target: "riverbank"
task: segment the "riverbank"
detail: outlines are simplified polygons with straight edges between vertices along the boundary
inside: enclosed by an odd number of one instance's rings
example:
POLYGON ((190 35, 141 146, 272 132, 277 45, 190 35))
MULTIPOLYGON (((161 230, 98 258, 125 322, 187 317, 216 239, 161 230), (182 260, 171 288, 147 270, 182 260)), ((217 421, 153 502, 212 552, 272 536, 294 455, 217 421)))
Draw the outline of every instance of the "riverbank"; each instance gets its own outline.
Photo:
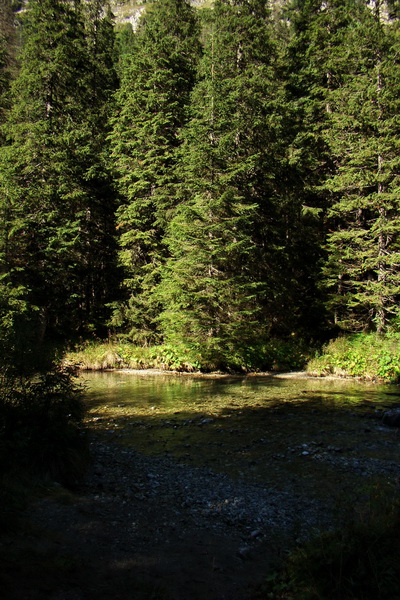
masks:
POLYGON ((369 502, 369 491, 383 485, 397 493, 399 470, 397 430, 386 427, 372 405, 338 410, 326 406, 319 410, 316 402, 281 403, 268 408, 256 407, 248 411, 235 398, 228 414, 167 415, 155 408, 150 419, 117 416, 91 409, 87 422, 91 437, 91 465, 86 477, 72 493, 55 486, 27 510, 30 527, 17 539, 2 538, 0 548, 6 571, 2 581, 3 596, 8 600, 86 600, 90 598, 132 600, 252 600, 277 559, 286 555, 287 550, 318 531, 350 519, 369 502))
MULTIPOLYGON (((384 383, 384 380, 380 381, 368 378, 352 376, 344 374, 318 374, 308 371, 292 371, 286 372, 266 371, 243 373, 226 373, 218 371, 208 373, 196 372, 190 372, 155 369, 136 369, 124 368, 122 369, 114 368, 104 369, 101 372, 110 372, 138 376, 174 376, 185 377, 193 379, 227 379, 231 380, 236 378, 241 380, 246 379, 256 379, 309 380, 339 381, 348 380, 372 383, 384 383)), ((90 370, 85 369, 78 372, 82 375, 90 370)))
POLYGON ((310 373, 321 376, 330 375, 359 378, 366 380, 393 383, 398 382, 400 377, 400 333, 396 332, 379 335, 375 333, 365 333, 341 336, 325 345, 317 356, 308 362, 307 369, 310 373))
POLYGON ((253 349, 246 359, 233 358, 220 368, 210 362, 202 364, 201 357, 195 358, 181 349, 176 349, 166 346, 141 347, 125 342, 87 342, 65 354, 64 362, 81 370, 99 370, 120 369, 147 372, 178 372, 194 374, 211 374, 218 373, 231 375, 235 374, 278 375, 292 371, 295 377, 302 376, 305 371, 309 376, 358 378, 369 381, 386 382, 398 382, 400 375, 400 334, 394 332, 383 335, 373 333, 342 336, 333 340, 318 350, 295 338, 288 340, 276 340, 272 339, 257 350, 253 349))
POLYGON ((93 465, 90 472, 75 496, 65 505, 50 499, 39 502, 29 514, 34 525, 46 532, 46 554, 55 552, 59 560, 69 564, 69 572, 61 574, 60 583, 50 582, 56 587, 50 591, 42 579, 35 594, 32 590, 32 582, 25 580, 22 597, 31 599, 55 598, 108 600, 112 597, 123 599, 210 600, 249 600, 264 578, 272 559, 284 548, 284 540, 300 535, 300 516, 302 536, 327 520, 324 507, 311 499, 245 482, 236 481, 209 469, 184 465, 166 457, 150 457, 126 448, 96 440, 92 442, 93 465))
POLYGON ((333 514, 327 511, 326 503, 299 493, 267 488, 244 481, 236 481, 208 469, 185 466, 165 457, 149 457, 132 450, 95 440, 92 444, 93 463, 90 473, 75 494, 62 500, 48 499, 39 501, 28 513, 35 532, 19 542, 21 549, 36 556, 36 567, 43 563, 41 571, 25 573, 3 597, 10 599, 43 600, 83 600, 87 598, 106 600, 110 598, 148 600, 249 600, 254 597, 273 563, 293 544, 333 522, 333 514))
POLYGON ((271 339, 263 343, 255 344, 255 348, 241 348, 235 355, 222 357, 203 357, 199 349, 196 354, 191 348, 170 346, 166 344, 142 347, 125 341, 109 340, 105 342, 97 341, 87 341, 66 353, 63 360, 66 364, 75 366, 81 370, 131 369, 140 370, 152 369, 157 370, 196 373, 222 372, 234 374, 271 371, 273 372, 296 371, 302 368, 315 352, 301 340, 292 338, 285 340, 271 339))

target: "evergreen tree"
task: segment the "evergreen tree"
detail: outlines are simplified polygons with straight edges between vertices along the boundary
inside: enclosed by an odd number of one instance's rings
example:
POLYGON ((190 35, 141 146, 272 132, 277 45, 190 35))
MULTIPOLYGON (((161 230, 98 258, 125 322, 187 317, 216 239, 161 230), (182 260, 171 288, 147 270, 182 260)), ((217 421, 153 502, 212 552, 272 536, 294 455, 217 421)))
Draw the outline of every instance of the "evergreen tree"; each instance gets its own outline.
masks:
POLYGON ((331 300, 337 321, 344 328, 350 330, 376 329, 379 333, 385 331, 393 318, 398 316, 400 281, 399 158, 399 122, 400 65, 398 56, 399 21, 388 22, 381 12, 382 2, 377 0, 349 34, 347 47, 353 49, 352 68, 342 79, 341 85, 330 96, 332 111, 330 117, 331 126, 328 132, 337 166, 335 174, 326 182, 326 188, 332 193, 334 200, 329 212, 331 229, 328 239, 329 258, 325 270, 326 280, 332 295, 331 300))
MULTIPOLYGON (((12 13, 11 8, 11 3, 7 0, 0 1, 0 153, 5 142, 3 126, 5 120, 8 107, 10 80, 9 62, 10 60, 10 46, 9 42, 10 36, 9 20, 12 13)), ((0 265, 6 253, 9 228, 9 203, 7 190, 3 187, 3 196, 0 200, 0 265)), ((0 278, 0 293, 3 295, 3 286, 0 278)), ((0 163, 0 182, 2 181, 1 162, 0 163)), ((3 296, 7 296, 6 291, 3 296)), ((0 269, 0 277, 2 273, 0 269)))
MULTIPOLYGON (((6 111, 9 105, 9 90, 10 84, 15 68, 15 58, 17 38, 15 19, 12 0, 0 0, 0 125, 4 122, 6 111)), ((2 143, 2 134, 0 130, 0 143, 2 143)))
MULTIPOLYGON (((371 13, 363 1, 355 0, 321 2, 317 0, 295 0, 290 6, 288 12, 293 33, 287 51, 287 96, 290 118, 290 127, 288 141, 293 186, 292 191, 302 207, 304 217, 299 222, 298 233, 303 232, 298 239, 300 250, 298 256, 303 258, 302 263, 308 265, 310 290, 314 289, 314 297, 327 300, 327 288, 320 285, 320 293, 314 288, 321 279, 321 265, 326 259, 327 249, 325 245, 327 232, 338 227, 338 221, 325 219, 331 205, 336 202, 332 186, 325 186, 324 182, 336 173, 340 160, 336 154, 335 143, 340 132, 340 125, 332 129, 332 121, 340 118, 334 99, 350 76, 355 82, 363 60, 361 56, 364 51, 365 41, 361 32, 369 26, 371 13)), ((327 302, 327 327, 334 325, 328 315, 336 302, 327 302)), ((315 313, 315 301, 308 303, 315 313)), ((335 323, 340 320, 336 314, 335 323)))
POLYGON ((92 270, 102 267, 103 244, 110 244, 108 228, 113 209, 107 207, 108 197, 101 157, 101 137, 106 128, 97 121, 96 111, 101 111, 111 85, 98 77, 100 60, 98 56, 93 58, 93 35, 89 36, 82 5, 78 1, 62 0, 32 0, 23 18, 23 48, 20 60, 21 68, 13 88, 13 107, 6 125, 8 144, 3 150, 1 164, 2 209, 5 216, 1 268, 12 286, 26 288, 30 302, 40 308, 44 328, 46 323, 55 331, 66 333, 80 329, 92 320, 98 303, 96 296, 103 297, 103 288, 93 285, 92 270))
POLYGON ((7 64, 7 55, 5 39, 0 35, 0 123, 4 120, 5 102, 6 93, 8 90, 8 79, 6 70, 7 64))
POLYGON ((327 224, 325 217, 332 200, 331 193, 321 185, 336 169, 331 147, 332 137, 329 133, 332 108, 331 94, 341 85, 342 78, 352 67, 354 59, 354 48, 349 45, 348 32, 358 25, 365 11, 363 3, 356 0, 322 2, 318 0, 295 0, 287 7, 286 14, 290 22, 291 35, 286 54, 286 62, 284 70, 288 119, 285 133, 289 151, 286 180, 287 193, 293 198, 291 217, 292 248, 289 270, 293 279, 292 293, 296 295, 303 314, 303 322, 306 330, 319 334, 318 329, 332 328, 332 322, 326 306, 326 290, 320 283, 321 276, 320 269, 326 255, 325 245, 327 224))
POLYGON ((166 253, 163 240, 169 213, 174 204, 174 186, 178 177, 175 167, 179 132, 186 120, 189 95, 194 83, 198 57, 200 52, 198 24, 194 11, 184 0, 158 0, 148 7, 136 33, 131 53, 122 56, 121 77, 121 86, 117 95, 118 113, 114 120, 112 136, 113 154, 121 196, 121 205, 117 214, 120 237, 120 259, 125 271, 124 284, 128 298, 115 312, 115 322, 128 327, 131 339, 142 342, 154 339, 155 331, 154 319, 159 309, 153 295, 153 289, 158 280, 158 272, 166 253))
POLYGON ((158 291, 165 307, 160 319, 165 339, 175 344, 182 343, 211 363, 229 361, 228 355, 257 342, 271 327, 261 309, 273 305, 276 297, 272 282, 276 283, 274 259, 277 255, 280 238, 277 232, 279 218, 274 178, 279 160, 279 118, 277 114, 279 91, 273 82, 272 64, 274 53, 270 40, 268 17, 264 1, 238 2, 216 1, 207 30, 206 48, 200 69, 201 78, 194 90, 191 105, 192 117, 184 132, 180 168, 183 178, 181 201, 169 226, 167 240, 171 254, 163 271, 163 279, 158 291))
POLYGON ((115 66, 115 38, 113 16, 108 3, 103 0, 86 0, 83 6, 87 57, 85 93, 77 99, 82 108, 82 116, 78 127, 81 129, 79 155, 75 152, 75 176, 86 196, 86 206, 84 218, 81 223, 80 240, 79 280, 81 303, 81 322, 95 326, 98 333, 104 332, 109 313, 107 305, 114 297, 119 284, 119 275, 116 267, 117 249, 115 226, 116 195, 110 158, 110 146, 107 139, 110 129, 110 122, 113 109, 113 97, 118 84, 115 66))

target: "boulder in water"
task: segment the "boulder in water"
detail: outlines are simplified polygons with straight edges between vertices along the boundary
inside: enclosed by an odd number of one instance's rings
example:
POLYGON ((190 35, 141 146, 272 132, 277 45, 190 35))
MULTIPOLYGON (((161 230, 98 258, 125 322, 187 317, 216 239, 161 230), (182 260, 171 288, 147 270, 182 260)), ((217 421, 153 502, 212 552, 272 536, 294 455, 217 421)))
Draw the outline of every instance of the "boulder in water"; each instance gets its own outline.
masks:
POLYGON ((400 408, 391 410, 385 412, 382 418, 382 421, 385 425, 393 427, 400 427, 400 408))

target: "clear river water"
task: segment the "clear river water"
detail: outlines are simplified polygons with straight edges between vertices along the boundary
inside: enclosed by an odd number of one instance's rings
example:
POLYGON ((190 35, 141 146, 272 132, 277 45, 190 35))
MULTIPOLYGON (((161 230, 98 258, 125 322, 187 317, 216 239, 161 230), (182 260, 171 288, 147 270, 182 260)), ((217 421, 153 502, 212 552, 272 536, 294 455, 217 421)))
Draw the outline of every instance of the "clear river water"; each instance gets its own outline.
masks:
POLYGON ((393 479, 400 475, 399 436, 397 430, 383 425, 381 416, 386 409, 400 405, 400 387, 341 379, 311 378, 298 374, 278 375, 252 375, 243 377, 142 372, 96 372, 81 374, 86 386, 87 420, 90 428, 106 440, 131 447, 147 455, 167 456, 184 463, 223 472, 234 478, 242 478, 282 489, 308 491, 311 495, 325 493, 330 496, 336 493, 339 480, 341 491, 352 490, 376 478, 393 479))
POLYGON ((350 408, 373 406, 384 408, 400 402, 400 386, 361 382, 346 379, 320 378, 306 377, 300 374, 235 376, 221 375, 202 375, 144 372, 88 372, 80 375, 86 386, 86 401, 90 410, 101 407, 116 408, 123 406, 127 413, 136 414, 147 410, 176 411, 194 411, 219 412, 234 404, 244 408, 255 405, 267 408, 280 403, 303 403, 350 408))

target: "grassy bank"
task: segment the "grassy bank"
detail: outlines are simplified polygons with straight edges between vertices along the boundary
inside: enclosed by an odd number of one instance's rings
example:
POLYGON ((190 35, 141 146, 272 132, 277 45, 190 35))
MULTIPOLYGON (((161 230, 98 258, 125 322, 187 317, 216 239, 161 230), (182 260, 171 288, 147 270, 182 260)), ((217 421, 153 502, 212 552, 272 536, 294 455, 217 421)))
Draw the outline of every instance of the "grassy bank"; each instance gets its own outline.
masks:
POLYGON ((379 380, 385 382, 397 382, 400 378, 400 333, 393 333, 380 336, 374 333, 368 334, 358 334, 340 337, 329 342, 323 349, 320 355, 308 362, 307 369, 311 374, 322 376, 331 375, 347 377, 358 377, 371 380, 379 380))
POLYGON ((87 341, 65 355, 64 359, 67 364, 72 364, 83 370, 102 370, 119 368, 142 369, 156 369, 187 372, 205 372, 216 371, 239 372, 266 371, 283 371, 298 370, 304 368, 312 353, 307 344, 294 337, 285 340, 273 339, 255 344, 254 346, 235 349, 227 349, 224 354, 205 355, 199 350, 184 346, 163 345, 142 347, 123 341, 87 341))
POLYGON ((325 376, 354 377, 385 382, 397 382, 400 378, 400 333, 387 334, 383 336, 372 333, 341 336, 325 345, 316 355, 315 348, 295 337, 283 340, 273 339, 248 347, 232 351, 227 350, 226 355, 205 356, 191 348, 165 345, 143 347, 124 341, 87 341, 65 355, 64 359, 67 364, 72 364, 83 370, 130 369, 155 369, 186 372, 205 372, 216 371, 239 372, 268 371, 293 371, 305 369, 312 375, 325 376))

